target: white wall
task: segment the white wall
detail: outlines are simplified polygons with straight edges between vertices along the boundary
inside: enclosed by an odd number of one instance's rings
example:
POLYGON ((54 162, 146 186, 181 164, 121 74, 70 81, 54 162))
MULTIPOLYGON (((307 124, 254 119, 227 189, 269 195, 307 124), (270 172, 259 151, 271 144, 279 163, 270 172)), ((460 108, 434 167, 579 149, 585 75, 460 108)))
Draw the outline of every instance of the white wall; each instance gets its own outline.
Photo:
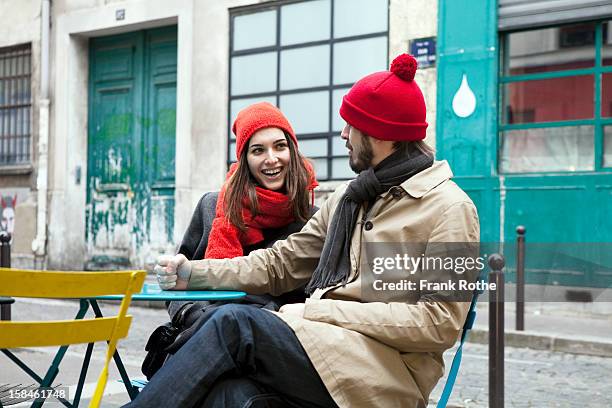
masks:
MULTIPOLYGON (((425 0, 390 0, 389 54, 390 63, 395 56, 409 51, 409 41, 414 39, 428 37, 437 37, 437 16, 438 10, 437 1, 425 0)), ((415 78, 423 93, 426 103, 428 127, 426 141, 430 146, 435 147, 436 107, 436 93, 437 67, 422 69, 418 69, 415 78)))

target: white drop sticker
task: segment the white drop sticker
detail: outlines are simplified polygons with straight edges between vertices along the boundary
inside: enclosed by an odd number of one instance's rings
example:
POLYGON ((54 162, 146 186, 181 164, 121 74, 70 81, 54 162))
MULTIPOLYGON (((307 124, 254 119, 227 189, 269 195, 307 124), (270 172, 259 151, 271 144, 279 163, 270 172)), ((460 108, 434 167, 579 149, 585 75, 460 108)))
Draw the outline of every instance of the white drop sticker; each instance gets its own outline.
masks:
POLYGON ((462 118, 466 118, 470 116, 474 111, 476 107, 476 98, 468 83, 467 76, 463 74, 461 85, 456 93, 453 98, 452 105, 453 110, 456 115, 462 118))

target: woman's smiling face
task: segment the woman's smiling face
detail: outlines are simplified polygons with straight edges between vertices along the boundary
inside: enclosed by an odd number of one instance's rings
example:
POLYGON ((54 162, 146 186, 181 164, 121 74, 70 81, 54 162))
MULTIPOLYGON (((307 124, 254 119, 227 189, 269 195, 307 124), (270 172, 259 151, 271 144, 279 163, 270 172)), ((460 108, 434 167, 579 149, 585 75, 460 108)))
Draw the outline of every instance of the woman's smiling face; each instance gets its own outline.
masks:
POLYGON ((249 141, 247 156, 247 161, 250 172, 261 187, 275 191, 282 190, 285 186, 285 182, 290 162, 290 150, 284 133, 280 128, 270 127, 259 130, 253 134, 249 141))

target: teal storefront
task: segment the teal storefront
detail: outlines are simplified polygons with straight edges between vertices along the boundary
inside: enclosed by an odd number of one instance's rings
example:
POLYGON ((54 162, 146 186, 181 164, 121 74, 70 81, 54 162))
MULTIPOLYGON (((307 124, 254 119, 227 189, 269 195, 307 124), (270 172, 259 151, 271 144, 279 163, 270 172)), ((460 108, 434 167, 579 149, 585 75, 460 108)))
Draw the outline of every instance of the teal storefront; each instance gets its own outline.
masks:
MULTIPOLYGON (((483 242, 515 242, 517 225, 527 227, 527 241, 533 243, 612 243, 612 22, 612 3, 592 0, 556 1, 480 0, 482 1, 439 1, 438 40, 437 117, 436 142, 439 157, 449 160, 458 182, 470 195, 477 205, 481 219, 481 238, 483 242)), ((580 286, 609 287, 612 283, 612 275, 604 268, 594 267, 587 271, 561 267, 543 276, 528 271, 527 282, 580 286)), ((592 245, 592 251, 601 251, 606 245, 592 245)))

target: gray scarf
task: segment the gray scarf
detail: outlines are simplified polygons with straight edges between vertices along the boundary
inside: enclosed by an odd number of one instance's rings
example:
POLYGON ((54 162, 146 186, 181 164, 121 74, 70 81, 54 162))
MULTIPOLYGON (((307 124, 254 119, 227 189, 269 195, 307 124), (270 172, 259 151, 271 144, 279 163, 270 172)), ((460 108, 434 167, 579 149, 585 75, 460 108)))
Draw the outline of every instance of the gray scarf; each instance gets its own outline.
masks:
POLYGON ((373 202, 378 195, 402 183, 414 175, 432 166, 434 159, 414 147, 408 154, 400 150, 396 151, 383 160, 375 167, 363 171, 349 184, 336 209, 326 236, 320 260, 305 290, 307 294, 311 294, 318 288, 322 289, 339 283, 346 284, 348 279, 350 268, 350 242, 357 220, 359 209, 365 202, 373 202))

